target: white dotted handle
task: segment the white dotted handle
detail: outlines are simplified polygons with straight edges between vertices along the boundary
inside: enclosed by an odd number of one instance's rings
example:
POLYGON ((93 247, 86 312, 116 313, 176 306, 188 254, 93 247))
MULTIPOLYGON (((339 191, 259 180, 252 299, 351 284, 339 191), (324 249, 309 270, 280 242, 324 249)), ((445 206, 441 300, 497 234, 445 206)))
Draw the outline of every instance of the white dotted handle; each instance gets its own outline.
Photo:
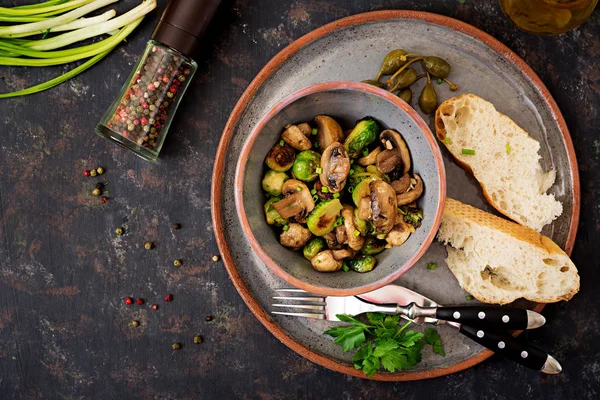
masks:
POLYGON ((524 309, 500 307, 478 306, 464 306, 462 307, 439 307, 436 311, 436 318, 449 321, 453 321, 484 329, 497 331, 520 330, 541 326, 538 324, 531 324, 529 320, 529 316, 539 316, 540 320, 545 322, 542 316, 524 309))

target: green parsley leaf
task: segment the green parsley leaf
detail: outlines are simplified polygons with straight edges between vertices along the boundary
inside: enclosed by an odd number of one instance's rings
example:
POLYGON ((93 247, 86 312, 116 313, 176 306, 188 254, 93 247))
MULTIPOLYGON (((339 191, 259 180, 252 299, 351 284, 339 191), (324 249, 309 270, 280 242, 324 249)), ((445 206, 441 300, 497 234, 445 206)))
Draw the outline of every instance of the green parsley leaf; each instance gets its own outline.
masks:
POLYGON ((386 316, 385 314, 381 313, 373 313, 369 312, 368 314, 367 312, 367 318, 370 323, 374 324, 380 321, 383 321, 386 316))
POLYGON ((439 334, 436 330, 432 328, 425 329, 425 342, 433 346, 433 352, 445 358, 445 352, 439 334))
POLYGON ((428 263, 427 265, 427 269, 429 270, 433 270, 436 269, 437 266, 436 263, 428 263))
POLYGON ((397 338, 398 343, 403 347, 404 347, 408 348, 413 346, 423 338, 423 333, 412 331, 408 331, 404 333, 404 334, 397 338))
POLYGON ((334 343, 337 344, 341 344, 344 352, 346 352, 360 346, 366 341, 365 333, 365 328, 358 326, 351 326, 347 327, 335 327, 325 331, 325 334, 329 335, 335 338, 334 343))

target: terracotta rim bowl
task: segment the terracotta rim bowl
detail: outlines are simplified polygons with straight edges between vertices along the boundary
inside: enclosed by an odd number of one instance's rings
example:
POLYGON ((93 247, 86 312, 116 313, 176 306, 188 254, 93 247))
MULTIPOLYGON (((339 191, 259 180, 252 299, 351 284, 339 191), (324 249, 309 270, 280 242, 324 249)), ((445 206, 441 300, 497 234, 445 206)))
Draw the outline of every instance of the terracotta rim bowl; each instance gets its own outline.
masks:
MULTIPOLYGON (((398 97, 382 89, 364 83, 339 81, 333 82, 320 83, 299 90, 285 97, 277 103, 263 116, 259 119, 242 149, 236 170, 235 185, 235 202, 242 228, 253 250, 272 271, 288 283, 294 286, 315 294, 341 296, 361 294, 377 289, 390 283, 408 271, 425 253, 434 239, 440 224, 446 196, 446 175, 441 153, 437 141, 427 125, 414 109, 398 97), (435 215, 430 212, 426 214, 426 218, 434 219, 423 241, 419 244, 417 249, 404 264, 394 268, 392 272, 379 279, 357 287, 345 288, 338 288, 319 286, 296 277, 278 265, 263 247, 252 230, 244 204, 244 179, 250 155, 257 139, 267 124, 284 109, 293 103, 305 97, 319 93, 340 90, 357 91, 376 96, 396 106, 400 113, 404 113, 421 132, 426 143, 433 155, 433 163, 439 182, 437 193, 433 194, 437 201, 435 215)), ((303 259, 306 264, 306 268, 312 268, 307 260, 303 259)), ((323 108, 322 113, 328 114, 328 110, 323 108)), ((296 123, 299 121, 288 121, 288 123, 296 123)), ((357 119, 364 116, 358 114, 357 119)), ((270 229, 274 229, 270 226, 264 223, 270 229)), ((290 248, 285 250, 293 252, 290 248)))

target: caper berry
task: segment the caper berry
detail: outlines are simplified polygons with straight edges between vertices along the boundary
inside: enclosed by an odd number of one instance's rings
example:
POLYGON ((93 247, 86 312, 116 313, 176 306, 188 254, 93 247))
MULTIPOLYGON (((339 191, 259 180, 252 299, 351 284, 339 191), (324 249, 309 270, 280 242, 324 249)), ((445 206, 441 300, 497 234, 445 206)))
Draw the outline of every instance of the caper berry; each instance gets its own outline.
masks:
POLYGON ((427 56, 429 57, 424 57, 422 61, 421 61, 424 68, 428 73, 435 77, 440 78, 447 78, 450 73, 451 68, 449 63, 443 59, 438 57, 432 56, 427 56))
POLYGON ((406 88, 413 84, 417 80, 418 74, 414 68, 408 68, 401 72, 396 78, 393 82, 394 84, 393 88, 389 91, 393 91, 406 88))
POLYGON ((369 79, 367 80, 363 80, 362 83, 364 83, 381 88, 383 87, 383 84, 377 80, 373 80, 369 79))
POLYGON ((428 82, 423 89, 419 97, 418 103, 421 110, 426 114, 430 114, 434 112, 437 106, 438 101, 434 86, 431 82, 428 82))
POLYGON ((407 103, 410 104, 410 103, 412 99, 412 92, 410 88, 406 88, 398 93, 398 97, 407 103))
POLYGON ((407 52, 401 49, 397 49, 391 51, 385 56, 383 60, 379 71, 376 80, 378 80, 383 75, 389 75, 393 74, 406 63, 406 59, 402 60, 402 56, 406 56, 407 52))

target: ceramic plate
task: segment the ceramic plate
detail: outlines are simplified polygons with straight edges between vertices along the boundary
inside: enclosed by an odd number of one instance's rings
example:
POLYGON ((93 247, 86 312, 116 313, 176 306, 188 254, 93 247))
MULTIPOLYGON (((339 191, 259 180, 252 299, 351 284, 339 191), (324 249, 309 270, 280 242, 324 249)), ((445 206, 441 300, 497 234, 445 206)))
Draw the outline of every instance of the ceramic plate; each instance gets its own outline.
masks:
MULTIPOLYGON (((553 224, 546 226, 543 232, 570 253, 573 247, 579 214, 579 180, 573 146, 563 118, 548 91, 535 73, 519 57, 493 38, 471 26, 453 19, 433 14, 410 11, 380 11, 348 17, 320 28, 295 41, 271 60, 249 86, 234 109, 226 126, 218 150, 213 173, 212 200, 214 230, 226 267, 235 286, 254 314, 276 337, 298 353, 319 364, 340 372, 366 377, 350 365, 351 356, 321 333, 331 326, 330 322, 269 315, 273 289, 286 285, 253 252, 241 229, 234 202, 234 178, 237 161, 242 147, 259 118, 280 99, 297 90, 315 83, 339 80, 358 81, 374 77, 383 56, 394 48, 443 57, 452 65, 451 79, 461 87, 457 93, 473 93, 493 102, 499 111, 509 116, 541 143, 542 166, 546 169, 554 168, 557 172, 556 184, 550 190, 563 204, 564 212, 553 224)), ((373 379, 395 381, 421 379, 444 375, 465 369, 489 357, 492 353, 443 325, 439 330, 446 349, 446 357, 440 357, 425 349, 422 362, 412 371, 400 373, 377 373, 373 379)), ((421 260, 396 282, 419 292, 442 304, 466 304, 465 294, 444 263, 445 248, 435 242, 421 260), (427 270, 426 263, 437 262, 438 269, 427 270)), ((448 196, 491 212, 476 181, 452 161, 447 151, 442 149, 447 175, 447 192, 448 196)), ((437 92, 441 102, 454 94, 441 86, 437 92)), ((520 306, 541 309, 544 305, 521 302, 520 306)), ((433 131, 433 117, 422 115, 433 131)))

